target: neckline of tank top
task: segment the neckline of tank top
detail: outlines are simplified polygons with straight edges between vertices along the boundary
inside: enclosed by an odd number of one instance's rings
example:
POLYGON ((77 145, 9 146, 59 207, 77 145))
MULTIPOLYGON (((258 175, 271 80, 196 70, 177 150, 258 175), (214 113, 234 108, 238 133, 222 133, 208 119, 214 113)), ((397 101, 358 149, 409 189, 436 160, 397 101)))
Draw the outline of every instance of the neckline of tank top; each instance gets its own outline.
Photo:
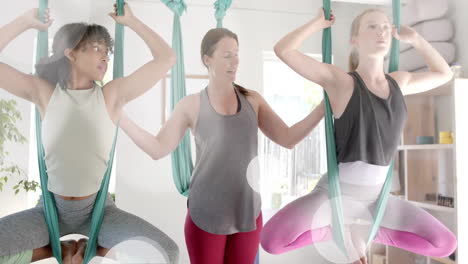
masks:
POLYGON ((243 110, 245 108, 242 106, 241 99, 239 93, 235 87, 233 88, 236 94, 237 104, 238 102, 237 108, 237 112, 234 114, 228 115, 224 115, 216 111, 214 107, 212 106, 208 93, 208 88, 207 86, 204 90, 205 93, 207 98, 208 104, 212 111, 217 115, 224 118, 230 118, 238 116, 243 110))
POLYGON ((385 77, 388 84, 389 90, 389 94, 387 98, 383 98, 377 95, 370 90, 367 86, 365 82, 357 71, 354 71, 355 74, 362 83, 367 91, 373 96, 380 100, 387 102, 392 98, 392 89, 391 84, 389 78, 389 77, 392 78, 387 74, 385 74, 385 77))
POLYGON ((71 91, 69 92, 78 93, 84 93, 94 91, 97 87, 101 87, 97 84, 95 82, 92 88, 84 89, 70 89, 66 88, 66 89, 62 89, 61 87, 59 83, 57 83, 56 88, 58 88, 64 90, 68 91, 67 92, 71 91))

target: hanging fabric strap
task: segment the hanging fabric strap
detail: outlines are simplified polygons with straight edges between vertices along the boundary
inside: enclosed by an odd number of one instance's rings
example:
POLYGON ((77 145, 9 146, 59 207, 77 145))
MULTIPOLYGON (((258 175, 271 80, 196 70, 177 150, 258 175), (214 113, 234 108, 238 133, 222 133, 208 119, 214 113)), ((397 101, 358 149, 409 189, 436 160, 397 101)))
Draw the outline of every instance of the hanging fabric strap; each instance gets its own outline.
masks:
MULTIPOLYGON (((121 78, 124 74, 124 68, 123 70, 124 64, 124 26, 119 23, 115 23, 115 35, 114 48, 113 75, 113 79, 121 78)), ((117 15, 120 16, 124 14, 124 0, 116 0, 117 8, 117 15)))
MULTIPOLYGON (((325 128, 327 156, 327 164, 329 188, 329 195, 332 212, 332 227, 333 239, 338 247, 346 256, 348 255, 345 246, 343 213, 340 184, 339 183, 339 174, 334 133, 333 114, 328 96, 324 90, 325 112, 325 128)), ((392 182, 393 162, 391 164, 374 212, 373 222, 367 242, 367 246, 372 242, 376 235, 380 226, 385 210, 392 182)), ((322 39, 322 50, 323 62, 331 65, 332 46, 331 27, 324 29, 322 39)), ((393 38, 390 66, 390 72, 397 70, 398 68, 399 42, 393 38)), ((393 0, 393 9, 394 21, 399 31, 400 11, 400 0, 393 0)), ((326 19, 329 20, 330 16, 331 5, 330 0, 323 0, 323 5, 326 19)))
MULTIPOLYGON (((60 243, 60 236, 57 212, 53 195, 48 190, 48 176, 47 176, 44 158, 44 151, 41 139, 42 139, 41 132, 41 121, 39 112, 36 106, 36 132, 37 152, 41 186, 43 202, 44 214, 49 234, 50 245, 54 256, 60 264, 62 264, 61 248, 60 243)), ((41 58, 48 56, 48 31, 39 31, 37 36, 36 57, 36 62, 39 62, 41 58)), ((48 0, 39 0, 39 18, 42 22, 46 22, 44 17, 45 11, 48 7, 48 0)))
POLYGON ((84 263, 87 264, 96 254, 97 246, 97 241, 99 233, 103 220, 105 208, 106 199, 107 197, 110 178, 112 171, 112 167, 115 150, 116 143, 118 134, 119 124, 117 123, 115 134, 111 151, 109 157, 108 166, 106 171, 95 201, 92 214, 90 232, 88 236, 88 240, 84 258, 84 263))
MULTIPOLYGON (((181 29, 180 17, 186 9, 186 3, 182 0, 161 0, 168 8, 174 12, 173 27, 173 32, 172 47, 176 53, 177 57, 176 64, 171 68, 171 111, 173 111, 175 106, 186 94, 185 71, 184 66, 183 45, 181 29)), ((190 178, 193 170, 193 166, 191 154, 191 148, 189 131, 187 132, 180 143, 176 150, 171 153, 172 169, 173 180, 179 193, 184 196, 188 197, 189 192, 190 178)))
POLYGON ((232 4, 232 0, 216 0, 214 4, 215 12, 215 16, 217 23, 217 28, 222 28, 223 26, 223 20, 225 16, 227 11, 231 5, 232 4))
MULTIPOLYGON (((399 71, 398 70, 399 65, 400 43, 398 39, 392 38, 392 44, 391 51, 389 68, 389 72, 399 71)), ((393 0, 392 2, 393 16, 393 22, 397 29, 397 32, 400 32, 401 24, 400 26, 400 21, 401 7, 400 0, 393 0)))
MULTIPOLYGON (((339 181, 339 175, 334 134, 334 128, 332 110, 327 93, 324 90, 325 112, 325 126, 326 142, 327 164, 327 171, 329 187, 329 199, 331 204, 332 214, 332 234, 335 242, 340 250, 347 255, 344 239, 344 226, 342 205, 341 192, 339 181)), ((331 27, 324 29, 322 36, 322 59, 324 63, 332 64, 332 50, 331 27)), ((325 17, 328 21, 330 18, 330 6, 331 8, 330 0, 323 0, 323 6, 325 13, 325 17)))
MULTIPOLYGON (((392 161, 386 179, 375 208, 373 217, 374 221, 370 231, 369 237, 367 243, 367 247, 371 244, 377 234, 380 227, 381 222, 383 218, 388 199, 392 184, 393 175, 394 161, 392 161)), ((389 72, 393 72, 398 70, 400 49, 398 40, 393 37, 390 57, 389 72)), ((392 3, 393 15, 393 19, 394 23, 397 28, 397 32, 400 32, 400 0, 393 0, 392 3)))
MULTIPOLYGON (((60 242, 60 235, 58 223, 58 219, 54 196, 48 189, 48 178, 46 166, 44 158, 45 153, 42 142, 42 126, 39 112, 36 106, 35 117, 36 115, 36 131, 37 149, 39 170, 42 194, 43 200, 44 214, 49 233, 50 244, 52 249, 53 255, 60 264, 62 264, 62 258, 60 242)), ((117 124, 112 147, 109 156, 108 166, 102 181, 100 189, 97 195, 92 214, 90 232, 84 259, 84 263, 88 263, 96 254, 97 243, 97 239, 104 215, 105 200, 106 200, 112 167, 119 125, 117 124)), ((116 52, 114 58, 114 79, 123 76, 123 26, 116 25, 116 52)), ((36 56, 37 63, 42 58, 48 56, 48 31, 38 32, 38 38, 36 56)), ((44 13, 48 6, 48 0, 39 0, 39 17, 44 23, 44 13)), ((118 9, 121 16, 123 9, 123 0, 117 0, 118 9)))

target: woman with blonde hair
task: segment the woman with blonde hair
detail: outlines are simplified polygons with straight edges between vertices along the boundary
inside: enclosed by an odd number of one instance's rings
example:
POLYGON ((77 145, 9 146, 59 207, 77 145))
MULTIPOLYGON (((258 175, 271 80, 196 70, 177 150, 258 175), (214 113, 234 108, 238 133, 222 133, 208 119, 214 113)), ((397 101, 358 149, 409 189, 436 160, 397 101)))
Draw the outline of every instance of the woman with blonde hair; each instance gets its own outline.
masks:
MULTIPOLYGON (((414 30, 404 25, 399 34, 384 12, 378 9, 367 10, 357 17, 352 24, 350 40, 353 50, 349 62, 349 73, 334 65, 322 63, 301 53, 298 49, 309 36, 333 25, 335 18, 332 13, 330 20, 325 19, 324 10, 320 9, 319 14, 314 19, 283 37, 275 46, 275 52, 281 60, 302 76, 322 86, 328 94, 334 117, 336 148, 341 189, 344 204, 353 204, 364 205, 368 212, 373 212, 387 175, 391 163, 396 151, 407 114, 404 95, 418 93, 435 88, 449 81, 452 77, 452 73, 448 65, 438 52, 414 30), (384 59, 391 46, 392 35, 399 40, 411 44, 424 59, 430 70, 426 72, 414 73, 400 71, 384 74, 384 59)), ((422 209, 390 195, 384 217, 374 242, 385 244, 427 256, 444 257, 450 255, 456 248, 457 243, 455 235, 434 217, 422 209)), ((319 213, 321 206, 328 202, 328 177, 324 176, 311 193, 288 204, 267 222, 262 233, 261 243, 264 249, 273 254, 279 254, 314 243, 332 240, 330 222, 320 221, 325 217, 319 213)), ((364 240, 353 242, 358 252, 358 263, 366 263, 364 240)), ((360 206, 344 206, 344 216, 356 214, 353 210, 360 206)))

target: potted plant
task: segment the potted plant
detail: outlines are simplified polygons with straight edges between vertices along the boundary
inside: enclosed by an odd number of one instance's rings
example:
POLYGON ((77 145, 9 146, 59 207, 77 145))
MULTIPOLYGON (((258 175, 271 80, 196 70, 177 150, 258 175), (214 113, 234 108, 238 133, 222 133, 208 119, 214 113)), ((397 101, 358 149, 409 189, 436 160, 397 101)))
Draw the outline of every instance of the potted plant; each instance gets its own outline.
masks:
POLYGON ((13 188, 15 190, 15 194, 18 194, 21 189, 25 190, 26 192, 31 190, 36 192, 36 188, 40 185, 35 181, 28 181, 26 172, 16 164, 7 160, 9 153, 5 149, 5 143, 9 141, 15 143, 24 144, 27 140, 19 131, 17 127, 15 126, 16 122, 22 119, 21 114, 16 107, 18 103, 14 100, 8 100, 0 99, 0 191, 2 191, 5 183, 13 177, 19 179, 17 183, 13 188))

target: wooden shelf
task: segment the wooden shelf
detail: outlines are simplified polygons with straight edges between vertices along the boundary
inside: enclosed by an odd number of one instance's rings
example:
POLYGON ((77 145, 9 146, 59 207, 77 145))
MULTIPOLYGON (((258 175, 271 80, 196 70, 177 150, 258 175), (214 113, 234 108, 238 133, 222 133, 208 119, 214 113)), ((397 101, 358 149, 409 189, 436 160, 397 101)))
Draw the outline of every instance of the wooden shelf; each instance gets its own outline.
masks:
MULTIPOLYGON (((456 234, 459 241, 464 239, 459 230, 462 214, 456 211, 462 210, 460 195, 466 195, 468 201, 468 193, 461 186, 462 175, 466 175, 466 168, 462 174, 458 164, 468 166, 468 162, 464 162, 464 157, 468 156, 463 150, 467 150, 468 140, 463 137, 454 138, 453 144, 438 144, 438 131, 452 131, 457 135, 465 135, 468 128, 464 114, 468 108, 468 104, 461 99, 467 97, 468 80, 456 79, 440 87, 423 93, 405 96, 408 113, 407 121, 401 137, 402 145, 398 146, 398 151, 395 161, 395 170, 397 170, 401 187, 397 197, 427 211, 443 223, 456 234), (433 194, 437 197, 442 188, 451 189, 453 185, 453 192, 447 190, 454 199, 455 208, 437 205, 437 201, 426 201, 427 194, 433 194), (417 136, 434 136, 434 144, 416 144, 417 136)), ((448 258, 439 258, 424 256, 391 247, 386 245, 387 264, 429 263, 434 264, 458 264, 460 257, 455 261, 448 258)), ((457 253, 462 254, 466 252, 459 248, 457 253)), ((465 223, 468 218, 464 217, 465 223)))
POLYGON ((422 202, 407 200, 411 203, 419 207, 420 207, 431 210, 445 212, 451 213, 455 213, 455 208, 444 206, 443 206, 422 202))
POLYGON ((445 264, 455 264, 456 262, 448 258, 439 258, 431 257, 431 259, 439 262, 445 264))
POLYGON ((402 145, 398 146, 398 150, 400 151, 407 150, 440 150, 453 149, 455 145, 451 144, 417 144, 415 145, 402 145))

